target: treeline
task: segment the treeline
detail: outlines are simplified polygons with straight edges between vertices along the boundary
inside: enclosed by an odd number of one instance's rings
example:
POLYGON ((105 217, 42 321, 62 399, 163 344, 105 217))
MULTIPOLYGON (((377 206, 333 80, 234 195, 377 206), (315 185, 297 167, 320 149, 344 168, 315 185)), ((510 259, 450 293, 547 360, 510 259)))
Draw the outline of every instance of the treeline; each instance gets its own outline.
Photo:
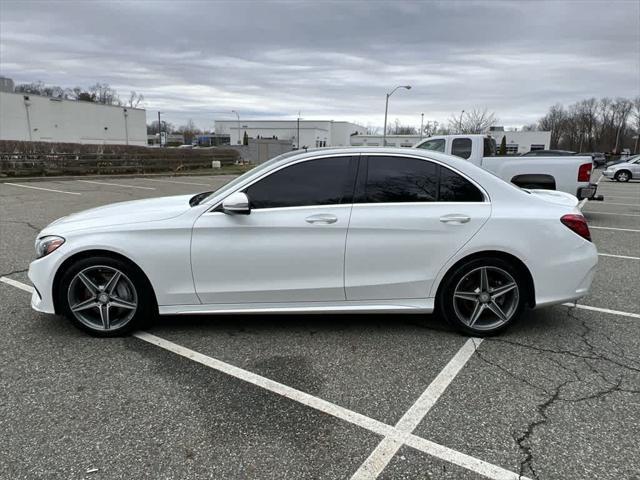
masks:
POLYGON ((628 149, 635 153, 639 153, 640 119, 640 96, 632 100, 624 98, 592 98, 580 101, 565 107, 560 104, 553 105, 544 117, 539 120, 537 128, 551 132, 551 149, 556 148, 581 152, 610 152, 617 155, 624 149, 628 149))
POLYGON ((36 82, 15 85, 15 92, 19 93, 39 95, 55 98, 83 101, 134 108, 143 106, 144 96, 134 91, 130 92, 129 96, 125 98, 121 98, 117 91, 106 83, 97 83, 87 88, 77 86, 72 88, 65 88, 53 85, 47 85, 40 81, 36 82))

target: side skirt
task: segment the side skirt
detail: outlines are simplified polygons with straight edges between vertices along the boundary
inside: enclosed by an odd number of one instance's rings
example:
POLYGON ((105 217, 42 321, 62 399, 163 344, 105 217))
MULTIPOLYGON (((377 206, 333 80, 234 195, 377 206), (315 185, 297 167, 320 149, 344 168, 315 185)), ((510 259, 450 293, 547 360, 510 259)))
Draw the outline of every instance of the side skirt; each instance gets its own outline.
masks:
POLYGON ((215 304, 193 305, 171 305, 159 306, 159 314, 164 315, 229 314, 301 314, 346 313, 432 313, 434 309, 434 298, 426 299, 406 299, 375 301, 343 301, 334 303, 328 302, 273 303, 239 304, 215 304))

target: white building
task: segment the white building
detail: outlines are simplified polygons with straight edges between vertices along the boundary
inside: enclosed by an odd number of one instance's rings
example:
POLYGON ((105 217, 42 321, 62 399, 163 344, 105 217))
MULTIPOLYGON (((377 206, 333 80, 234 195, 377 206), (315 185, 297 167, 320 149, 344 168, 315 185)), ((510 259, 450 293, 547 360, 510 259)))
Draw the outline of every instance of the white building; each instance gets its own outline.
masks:
POLYGON ((106 105, 89 102, 65 100, 37 95, 0 91, 0 140, 44 141, 53 142, 65 142, 87 144, 118 144, 147 146, 146 113, 144 109, 106 105))
POLYGON ((366 134, 366 128, 357 124, 343 121, 323 120, 270 120, 215 120, 215 134, 229 134, 231 146, 242 143, 245 131, 250 138, 276 138, 280 140, 288 140, 292 142, 294 148, 303 147, 312 148, 330 146, 347 146, 351 145, 350 139, 353 134, 366 134))
POLYGON ((532 150, 546 150, 550 148, 550 142, 551 132, 547 131, 506 131, 501 127, 491 127, 489 133, 490 136, 495 139, 497 149, 499 150, 503 137, 506 137, 507 154, 519 154, 526 153, 532 150))
MULTIPOLYGON (((386 147, 411 147, 420 141, 421 139, 420 135, 386 135, 386 147)), ((351 137, 351 146, 383 146, 383 135, 378 134, 376 135, 359 135, 351 137)))

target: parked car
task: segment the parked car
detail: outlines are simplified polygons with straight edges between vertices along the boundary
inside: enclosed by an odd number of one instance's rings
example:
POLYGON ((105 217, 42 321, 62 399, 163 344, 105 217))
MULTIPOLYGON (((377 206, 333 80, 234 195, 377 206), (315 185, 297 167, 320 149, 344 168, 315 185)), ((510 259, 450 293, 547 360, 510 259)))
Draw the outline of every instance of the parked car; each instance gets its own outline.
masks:
POLYGON ((584 153, 580 153, 575 155, 587 156, 587 155, 591 156, 595 167, 598 168, 605 165, 606 161, 606 157, 604 153, 600 152, 588 152, 584 153))
POLYGON ((622 163, 629 162, 635 159, 640 158, 640 155, 634 155, 636 156, 628 157, 623 157, 616 160, 608 161, 605 166, 607 167, 618 164, 622 163))
POLYGON ((542 156, 538 158, 532 158, 528 156, 502 157, 495 156, 495 140, 489 136, 479 135, 446 135, 430 137, 416 144, 415 148, 446 153, 466 159, 470 162, 494 173, 503 179, 523 188, 557 190, 572 194, 581 199, 588 198, 594 200, 602 200, 603 196, 596 196, 598 186, 590 181, 593 164, 591 157, 585 157, 569 155, 565 156, 542 156))
POLYGON ((636 179, 640 178, 640 155, 635 155, 637 156, 631 157, 626 160, 609 166, 604 170, 603 175, 608 178, 621 182, 627 182, 632 179, 636 179))
MULTIPOLYGON (((565 156, 576 155, 576 152, 563 150, 533 150, 528 152, 521 155, 522 156, 565 156)), ((589 155, 588 153, 583 155, 589 155)))
POLYGON ((460 158, 420 149, 348 148, 286 153, 251 170, 215 192, 131 201, 104 206, 60 218, 39 233, 36 242, 37 259, 30 264, 29 276, 35 288, 31 304, 36 311, 64 314, 77 326, 99 337, 126 333, 157 313, 164 315, 232 313, 438 312, 459 330, 475 335, 494 334, 511 324, 526 307, 540 307, 576 300, 588 293, 597 263, 597 252, 574 195, 549 191, 525 191, 460 158))

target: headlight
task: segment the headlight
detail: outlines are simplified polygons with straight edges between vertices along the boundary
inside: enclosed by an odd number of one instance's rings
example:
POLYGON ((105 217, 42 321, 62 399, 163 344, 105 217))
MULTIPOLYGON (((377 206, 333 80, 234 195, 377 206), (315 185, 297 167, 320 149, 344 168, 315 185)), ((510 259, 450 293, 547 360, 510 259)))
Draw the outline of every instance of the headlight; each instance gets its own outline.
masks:
POLYGON ((57 236, 45 236, 37 240, 35 246, 37 259, 43 257, 51 253, 57 249, 65 242, 64 238, 57 236))

